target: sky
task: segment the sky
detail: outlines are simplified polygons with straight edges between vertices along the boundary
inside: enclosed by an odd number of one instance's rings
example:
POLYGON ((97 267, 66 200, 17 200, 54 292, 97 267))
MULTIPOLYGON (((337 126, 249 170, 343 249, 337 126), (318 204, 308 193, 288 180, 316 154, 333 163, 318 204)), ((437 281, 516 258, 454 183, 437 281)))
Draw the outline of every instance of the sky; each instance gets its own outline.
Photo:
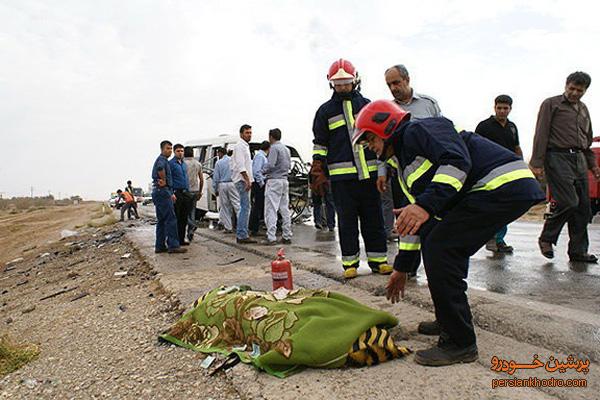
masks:
POLYGON ((146 189, 161 140, 170 139, 173 143, 236 133, 243 122, 253 126, 253 140, 266 140, 269 128, 280 127, 284 142, 295 146, 308 161, 312 147, 312 123, 316 109, 331 96, 325 74, 334 59, 345 58, 353 62, 362 77, 362 94, 369 99, 391 98, 383 77, 384 69, 402 62, 410 71, 412 88, 437 99, 445 116, 464 129, 473 130, 478 122, 492 115, 494 96, 507 93, 515 99, 510 117, 517 125, 526 159, 530 156, 537 112, 543 99, 563 92, 566 75, 579 69, 592 75, 592 84, 584 98, 596 127, 600 125, 600 71, 598 8, 592 1, 394 1, 224 1, 0 0, 0 142, 4 151, 0 167, 0 194, 5 197, 35 195, 78 196, 102 201, 129 179, 146 189))

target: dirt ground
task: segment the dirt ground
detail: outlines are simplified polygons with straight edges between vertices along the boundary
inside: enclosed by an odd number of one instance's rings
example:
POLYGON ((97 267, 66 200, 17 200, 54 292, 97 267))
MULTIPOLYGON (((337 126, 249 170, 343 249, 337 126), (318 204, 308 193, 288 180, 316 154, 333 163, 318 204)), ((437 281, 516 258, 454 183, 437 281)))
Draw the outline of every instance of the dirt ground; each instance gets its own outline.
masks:
POLYGON ((18 257, 39 252, 35 247, 45 244, 48 240, 60 240, 60 231, 64 229, 72 229, 76 226, 83 225, 89 220, 92 213, 100 204, 90 202, 75 206, 58 206, 19 211, 14 214, 5 209, 0 214, 0 270, 9 261, 18 257))
POLYGON ((175 321, 181 311, 179 303, 170 293, 166 293, 145 261, 122 236, 123 224, 99 228, 81 228, 78 236, 59 240, 61 229, 71 229, 89 219, 89 215, 95 206, 88 205, 50 208, 21 214, 0 216, 0 246, 2 250, 0 273, 0 334, 7 334, 17 340, 37 344, 40 349, 39 357, 24 367, 0 379, 0 399, 85 399, 96 398, 151 399, 194 398, 230 399, 241 398, 225 376, 217 379, 209 377, 200 366, 203 356, 183 349, 158 343, 157 335, 175 321), (22 261, 5 267, 6 260, 23 257, 22 261))

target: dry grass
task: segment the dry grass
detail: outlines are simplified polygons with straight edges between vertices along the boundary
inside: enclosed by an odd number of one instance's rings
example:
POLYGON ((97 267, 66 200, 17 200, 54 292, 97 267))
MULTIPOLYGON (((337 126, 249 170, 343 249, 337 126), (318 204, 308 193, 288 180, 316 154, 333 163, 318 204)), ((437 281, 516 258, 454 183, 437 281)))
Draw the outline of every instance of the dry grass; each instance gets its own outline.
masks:
POLYGON ((16 370, 36 358, 39 354, 39 349, 36 345, 30 344, 20 344, 16 343, 7 336, 9 335, 0 335, 0 376, 6 375, 16 370))
POLYGON ((21 197, 17 198, 5 199, 0 199, 0 210, 27 210, 43 208, 50 206, 55 205, 55 199, 52 197, 21 197))
POLYGON ((119 220, 114 216, 112 208, 108 205, 103 203, 98 205, 91 217, 90 221, 86 224, 91 227, 100 227, 114 224, 119 220))

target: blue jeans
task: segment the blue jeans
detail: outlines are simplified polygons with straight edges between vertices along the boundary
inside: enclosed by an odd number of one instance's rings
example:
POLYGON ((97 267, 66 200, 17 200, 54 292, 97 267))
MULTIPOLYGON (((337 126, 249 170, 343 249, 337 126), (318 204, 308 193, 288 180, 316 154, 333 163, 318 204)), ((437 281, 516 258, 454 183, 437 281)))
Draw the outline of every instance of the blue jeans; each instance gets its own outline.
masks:
POLYGON ((169 249, 174 249, 180 247, 180 244, 178 239, 177 224, 174 208, 174 204, 169 190, 165 189, 155 189, 152 193, 153 202, 155 206, 157 222, 156 227, 156 235, 155 250, 165 250, 165 240, 169 249))
POLYGON ((506 225, 500 229, 496 234, 495 237, 496 243, 502 243, 504 240, 505 235, 506 237, 507 231, 507 227, 506 225))
POLYGON ((237 224, 236 235, 238 239, 247 239, 249 236, 248 226, 249 222, 250 208, 250 191, 246 191, 244 180, 235 183, 235 186, 238 192, 240 200, 240 207, 239 212, 237 216, 237 224))

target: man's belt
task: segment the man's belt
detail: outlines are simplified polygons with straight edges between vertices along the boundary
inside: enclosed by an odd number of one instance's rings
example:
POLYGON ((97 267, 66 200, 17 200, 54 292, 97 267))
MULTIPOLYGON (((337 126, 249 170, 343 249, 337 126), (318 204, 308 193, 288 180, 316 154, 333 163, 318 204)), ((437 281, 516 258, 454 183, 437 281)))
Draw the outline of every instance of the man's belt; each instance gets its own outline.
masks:
POLYGON ((577 148, 548 148, 549 153, 550 152, 563 153, 580 153, 584 150, 583 149, 577 148))

